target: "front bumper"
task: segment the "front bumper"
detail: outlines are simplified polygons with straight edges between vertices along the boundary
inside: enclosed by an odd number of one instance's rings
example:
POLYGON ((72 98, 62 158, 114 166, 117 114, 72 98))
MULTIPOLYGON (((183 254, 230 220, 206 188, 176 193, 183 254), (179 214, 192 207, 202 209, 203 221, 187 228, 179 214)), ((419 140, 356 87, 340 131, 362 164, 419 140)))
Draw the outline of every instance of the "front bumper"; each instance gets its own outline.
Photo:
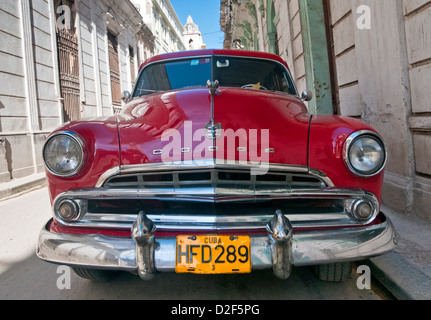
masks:
MULTIPOLYGON (((285 279, 289 277, 292 266, 307 266, 360 260, 383 254, 395 249, 397 238, 396 233, 390 220, 381 213, 379 222, 365 226, 305 231, 295 231, 291 226, 288 219, 278 212, 267 226, 267 234, 258 234, 250 235, 252 270, 273 269, 275 275, 279 278, 285 279)), ((63 234, 50 231, 51 221, 42 229, 38 240, 37 255, 43 260, 54 263, 96 269, 121 270, 139 274, 143 280, 152 278, 156 273, 175 272, 176 252, 176 237, 159 237, 154 235, 155 228, 151 221, 142 212, 136 221, 132 230, 132 237, 119 237, 91 234, 63 234)))

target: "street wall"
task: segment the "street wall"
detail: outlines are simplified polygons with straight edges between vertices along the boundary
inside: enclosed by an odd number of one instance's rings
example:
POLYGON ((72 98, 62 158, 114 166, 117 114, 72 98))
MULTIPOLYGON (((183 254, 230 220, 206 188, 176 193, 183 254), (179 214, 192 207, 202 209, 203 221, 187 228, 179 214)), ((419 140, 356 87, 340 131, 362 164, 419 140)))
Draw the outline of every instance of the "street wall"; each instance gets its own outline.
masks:
POLYGON ((335 114, 361 119, 378 130, 387 144, 389 155, 384 184, 383 201, 386 206, 399 212, 412 213, 431 221, 431 103, 427 93, 431 91, 431 1, 427 0, 300 0, 264 0, 233 1, 222 1, 223 19, 222 29, 226 34, 225 49, 237 45, 231 40, 244 39, 243 49, 252 50, 258 45, 258 50, 279 54, 287 61, 299 91, 309 88, 315 93, 315 101, 308 105, 311 113, 321 114, 330 111, 335 114), (322 62, 316 59, 315 53, 323 50, 328 50, 328 64, 331 75, 330 87, 326 83, 322 94, 317 78, 322 62), (326 45, 312 41, 313 33, 318 34, 320 26, 326 29, 326 45), (275 23, 277 37, 276 46, 271 46, 271 36, 268 27, 275 23), (332 95, 332 105, 322 105, 328 102, 321 97, 328 94, 332 95), (247 34, 259 35, 252 44, 247 34))
MULTIPOLYGON (((59 61, 56 33, 58 14, 53 0, 1 0, 0 5, 0 92, 0 183, 6 182, 44 171, 42 149, 48 135, 64 122, 62 98, 59 75, 59 61)), ((131 91, 133 82, 138 73, 139 64, 143 62, 143 54, 138 62, 137 51, 144 52, 143 43, 138 41, 136 34, 143 25, 142 18, 136 8, 129 1, 99 0, 77 0, 70 9, 77 11, 70 24, 75 27, 79 42, 79 64, 80 90, 79 112, 81 118, 112 115, 114 111, 111 93, 107 34, 108 30, 114 33, 118 40, 119 66, 122 91, 131 91)))
POLYGON ((6 0, 0 2, 0 41, 1 45, 0 54, 0 100, 0 183, 32 174, 44 170, 41 153, 42 146, 49 132, 61 123, 60 111, 58 75, 56 60, 53 23, 54 17, 51 9, 52 1, 37 0, 27 1, 6 0))

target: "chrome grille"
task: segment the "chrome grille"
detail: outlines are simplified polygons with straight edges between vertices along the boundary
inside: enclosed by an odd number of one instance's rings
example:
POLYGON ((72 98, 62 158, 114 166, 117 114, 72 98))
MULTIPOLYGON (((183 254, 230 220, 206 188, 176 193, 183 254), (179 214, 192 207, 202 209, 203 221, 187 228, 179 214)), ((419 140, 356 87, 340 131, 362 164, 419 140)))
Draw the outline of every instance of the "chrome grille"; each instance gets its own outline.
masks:
POLYGON ((251 175, 249 170, 233 170, 211 169, 209 170, 193 170, 153 173, 123 174, 114 176, 108 179, 104 186, 108 188, 123 188, 130 189, 132 188, 158 190, 163 189, 175 189, 218 188, 229 189, 234 194, 240 191, 266 192, 271 191, 287 192, 293 189, 323 188, 328 187, 324 181, 316 176, 308 174, 277 172, 269 172, 265 175, 251 175))
POLYGON ((251 175, 250 166, 218 165, 203 163, 186 163, 179 166, 160 164, 138 165, 113 168, 101 176, 95 188, 91 189, 66 192, 56 198, 54 205, 65 199, 72 199, 77 202, 80 208, 80 216, 78 220, 64 225, 95 228, 130 229, 140 211, 144 211, 156 225, 158 230, 177 230, 183 232, 190 230, 213 232, 223 230, 243 230, 247 231, 265 228, 277 208, 283 211, 295 227, 317 227, 357 225, 362 223, 353 217, 350 211, 353 203, 359 199, 366 199, 374 204, 376 213, 379 209, 378 201, 373 195, 363 190, 336 188, 330 179, 320 171, 303 167, 271 165, 266 175, 251 175))

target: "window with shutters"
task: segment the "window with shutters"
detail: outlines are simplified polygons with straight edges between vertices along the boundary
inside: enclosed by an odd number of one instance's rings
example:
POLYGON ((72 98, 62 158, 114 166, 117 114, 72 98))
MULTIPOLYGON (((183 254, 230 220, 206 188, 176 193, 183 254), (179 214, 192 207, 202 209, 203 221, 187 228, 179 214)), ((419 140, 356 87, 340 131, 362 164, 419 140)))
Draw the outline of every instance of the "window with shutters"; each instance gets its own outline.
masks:
POLYGON ((108 31, 108 39, 109 61, 110 76, 112 99, 112 104, 114 109, 114 113, 116 113, 120 110, 122 105, 121 94, 121 87, 120 68, 119 61, 118 44, 116 36, 108 31))

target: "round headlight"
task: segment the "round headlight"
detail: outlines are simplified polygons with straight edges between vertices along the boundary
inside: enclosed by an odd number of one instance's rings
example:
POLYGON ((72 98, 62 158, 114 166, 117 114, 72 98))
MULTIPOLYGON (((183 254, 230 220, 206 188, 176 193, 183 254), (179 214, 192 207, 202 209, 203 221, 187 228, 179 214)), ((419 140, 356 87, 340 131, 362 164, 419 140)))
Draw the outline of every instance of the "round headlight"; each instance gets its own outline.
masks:
POLYGON ((345 161, 350 170, 357 175, 367 177, 374 176, 383 170, 386 162, 386 150, 381 138, 376 133, 366 131, 368 132, 359 132, 354 134, 347 139, 345 147, 345 161))
POLYGON ((59 133, 53 136, 46 142, 43 153, 45 164, 48 170, 55 175, 63 177, 67 177, 76 174, 83 164, 84 159, 83 144, 81 139, 75 134, 67 132, 59 133))

